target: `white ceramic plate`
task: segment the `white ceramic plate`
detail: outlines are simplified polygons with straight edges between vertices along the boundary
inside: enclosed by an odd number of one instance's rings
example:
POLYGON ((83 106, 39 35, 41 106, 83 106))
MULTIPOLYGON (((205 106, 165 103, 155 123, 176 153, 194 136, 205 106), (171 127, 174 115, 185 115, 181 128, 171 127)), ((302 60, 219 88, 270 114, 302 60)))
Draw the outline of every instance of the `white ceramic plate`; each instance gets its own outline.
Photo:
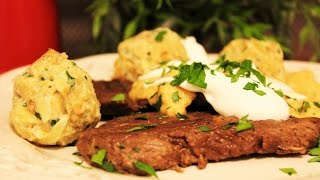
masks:
MULTIPOLYGON (((32 144, 17 136, 10 125, 9 120, 9 113, 11 106, 11 101, 13 90, 13 80, 16 75, 21 73, 26 67, 22 67, 8 72, 0 76, 0 173, 1 179, 77 179, 102 179, 106 180, 143 179, 150 179, 153 177, 141 177, 104 172, 105 171, 95 168, 91 169, 87 169, 74 165, 74 162, 81 162, 78 158, 71 154, 77 150, 75 146, 62 148, 54 147, 39 147, 32 144)), ((183 179, 188 180, 199 179, 260 179, 320 179, 320 163, 306 163, 311 156, 306 155, 302 156, 280 157, 249 157, 241 158, 215 163, 209 163, 205 169, 199 170, 194 166, 186 168, 182 174, 171 170, 163 171, 157 173, 161 180, 172 179, 183 179), (278 168, 290 167, 295 168, 298 174, 291 176, 281 172, 278 168)), ((77 64, 90 73, 94 80, 110 80, 112 74, 114 61, 117 55, 115 54, 103 54, 86 57, 78 60, 77 64)), ((297 71, 303 69, 308 69, 313 70, 320 83, 320 64, 294 61, 286 61, 285 66, 287 71, 297 71)))

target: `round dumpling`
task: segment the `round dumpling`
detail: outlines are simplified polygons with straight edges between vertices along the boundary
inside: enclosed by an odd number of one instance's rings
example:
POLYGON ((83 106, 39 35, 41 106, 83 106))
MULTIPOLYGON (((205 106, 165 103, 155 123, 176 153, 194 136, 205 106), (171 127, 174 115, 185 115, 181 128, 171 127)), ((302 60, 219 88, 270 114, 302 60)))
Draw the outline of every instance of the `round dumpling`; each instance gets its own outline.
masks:
POLYGON ((158 28, 150 31, 144 31, 135 36, 131 38, 127 39, 119 44, 118 49, 118 54, 119 56, 115 63, 114 68, 114 78, 119 79, 124 79, 128 80, 133 81, 137 80, 138 76, 142 75, 158 67, 163 63, 167 61, 176 59, 184 61, 189 59, 186 50, 183 45, 182 38, 178 34, 171 30, 167 28, 158 28))
POLYGON ((14 92, 12 109, 10 113, 10 119, 13 126, 16 131, 21 137, 37 144, 46 145, 59 145, 63 146, 71 143, 77 140, 80 132, 88 128, 95 127, 100 119, 100 104, 97 100, 90 75, 80 68, 72 61, 68 60, 65 53, 59 53, 50 49, 46 53, 31 65, 23 74, 16 77, 14 84, 14 92))

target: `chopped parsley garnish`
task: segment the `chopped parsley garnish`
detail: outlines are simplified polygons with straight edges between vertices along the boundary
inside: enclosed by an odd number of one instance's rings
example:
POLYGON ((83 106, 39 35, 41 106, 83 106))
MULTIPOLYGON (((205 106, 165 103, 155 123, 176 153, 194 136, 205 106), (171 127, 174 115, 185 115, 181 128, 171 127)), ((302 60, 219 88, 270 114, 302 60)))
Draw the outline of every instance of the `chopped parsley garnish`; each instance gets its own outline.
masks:
POLYGON ((133 150, 134 152, 139 153, 141 149, 137 147, 134 147, 133 150))
POLYGON ((252 123, 248 121, 247 120, 247 119, 249 115, 245 115, 247 116, 242 117, 239 121, 236 127, 236 131, 239 132, 246 130, 252 129, 253 127, 252 123))
POLYGON ((34 115, 40 120, 42 119, 41 114, 37 112, 36 111, 34 115))
POLYGON ((177 86, 186 81, 189 83, 204 89, 207 87, 207 83, 205 83, 205 78, 206 76, 205 71, 204 69, 208 66, 201 64, 203 63, 194 62, 193 64, 189 65, 184 65, 180 66, 178 75, 177 75, 173 77, 175 79, 169 83, 173 86, 177 86))
POLYGON ((83 163, 83 161, 79 162, 73 162, 74 164, 83 168, 90 169, 92 169, 92 167, 82 165, 83 163))
POLYGON ((307 111, 310 107, 310 103, 307 101, 303 101, 302 105, 298 110, 299 113, 303 112, 307 112, 307 111))
POLYGON ((74 77, 70 75, 68 71, 66 71, 66 74, 69 80, 71 80, 76 79, 74 77))
POLYGON ((235 125, 237 125, 237 123, 235 122, 231 122, 221 128, 224 130, 226 130, 230 128, 235 125))
POLYGON ((213 75, 215 75, 215 70, 210 70, 210 73, 213 75))
POLYGON ((320 108, 320 103, 317 102, 313 102, 314 105, 318 108, 320 108))
POLYGON ((66 74, 68 78, 68 83, 72 88, 75 84, 74 78, 75 79, 74 77, 70 75, 68 71, 66 71, 66 74))
POLYGON ((156 117, 158 118, 156 119, 160 119, 159 120, 164 118, 168 118, 170 116, 164 115, 160 115, 156 117))
POLYGON ((81 156, 80 152, 76 151, 77 152, 72 153, 72 155, 79 156, 81 156))
POLYGON ((181 114, 178 112, 176 115, 177 118, 181 120, 185 120, 188 119, 188 116, 181 114))
POLYGON ((102 166, 104 159, 106 156, 107 151, 104 149, 99 150, 96 154, 94 154, 92 155, 91 160, 93 162, 101 166, 102 166))
POLYGON ((124 93, 120 93, 116 94, 116 95, 112 97, 111 101, 124 101, 125 99, 126 98, 124 93))
POLYGON ((293 168, 279 168, 279 170, 289 175, 290 176, 294 174, 297 174, 297 171, 293 168))
POLYGON ((135 117, 135 120, 148 120, 148 116, 146 115, 142 115, 144 116, 135 117))
POLYGON ((151 81, 145 81, 144 84, 149 85, 155 82, 151 81))
POLYGON ((160 42, 163 40, 164 36, 167 32, 165 31, 162 31, 158 32, 158 33, 155 38, 155 41, 160 42))
POLYGON ((133 163, 134 167, 148 174, 148 175, 156 177, 158 180, 158 177, 153 167, 148 164, 138 161, 133 163))
POLYGON ((174 103, 177 102, 181 99, 179 95, 178 91, 175 91, 172 95, 172 100, 174 103))
POLYGON ((274 89, 274 92, 278 94, 280 97, 284 97, 284 95, 281 89, 277 90, 274 89))
POLYGON ((154 124, 149 124, 151 125, 146 125, 136 126, 132 128, 126 130, 126 132, 130 132, 142 130, 148 129, 156 127, 156 125, 154 124))
POLYGON ((162 105, 162 97, 161 94, 158 98, 157 102, 154 104, 153 105, 154 108, 159 111, 162 105))
POLYGON ((206 126, 201 126, 197 128, 200 132, 208 132, 213 130, 209 127, 207 126, 206 126))
POLYGON ((259 84, 255 83, 248 82, 243 89, 247 90, 251 90, 257 94, 261 96, 265 95, 266 93, 263 91, 255 89, 259 86, 257 85, 259 84))
POLYGON ((107 151, 104 149, 102 149, 97 152, 97 153, 92 155, 91 161, 95 163, 101 167, 105 170, 109 172, 115 172, 115 168, 113 166, 110 162, 104 161, 104 160, 107 155, 107 151))
POLYGON ((314 157, 307 161, 309 162, 307 163, 320 162, 320 135, 318 138, 318 147, 312 148, 309 153, 311 156, 316 156, 314 157))
POLYGON ((52 119, 50 125, 53 126, 61 119, 52 119))

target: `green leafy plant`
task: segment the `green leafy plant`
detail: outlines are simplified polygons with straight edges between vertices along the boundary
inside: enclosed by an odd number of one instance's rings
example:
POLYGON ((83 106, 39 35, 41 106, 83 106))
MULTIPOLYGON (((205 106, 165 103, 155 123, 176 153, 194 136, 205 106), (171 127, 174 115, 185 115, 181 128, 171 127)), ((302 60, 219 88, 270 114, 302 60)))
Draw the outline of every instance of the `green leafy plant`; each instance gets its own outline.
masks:
POLYGON ((121 0, 94 0, 86 10, 90 11, 93 18, 92 29, 92 35, 98 52, 115 51, 119 42, 145 29, 151 29, 160 26, 165 26, 170 28, 179 33, 181 36, 194 35, 200 43, 204 45, 209 52, 217 52, 232 39, 244 37, 247 38, 252 37, 260 39, 273 39, 281 43, 286 54, 287 59, 291 57, 294 46, 293 37, 298 35, 298 44, 301 50, 307 45, 312 47, 314 51, 311 60, 320 60, 320 32, 319 28, 320 14, 320 5, 319 1, 313 0, 304 1, 298 0, 283 0, 285 1, 273 0, 266 1, 260 0, 196 0, 121 0), (296 23, 298 18, 303 23, 302 27, 297 27, 296 23))

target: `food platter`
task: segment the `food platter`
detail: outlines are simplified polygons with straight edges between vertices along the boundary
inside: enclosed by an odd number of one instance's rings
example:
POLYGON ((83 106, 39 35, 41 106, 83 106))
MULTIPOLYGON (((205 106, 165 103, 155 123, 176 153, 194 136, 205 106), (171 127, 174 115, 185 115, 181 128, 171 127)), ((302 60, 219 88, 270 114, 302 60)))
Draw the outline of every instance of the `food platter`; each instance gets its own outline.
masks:
MULTIPOLYGON (((57 147, 42 147, 36 146, 22 139, 16 135, 9 122, 9 113, 11 106, 11 101, 13 90, 13 80, 16 75, 21 73, 27 67, 21 67, 0 75, 0 94, 1 98, 0 109, 0 170, 0 175, 1 179, 66 179, 74 178, 81 179, 109 179, 113 180, 132 179, 153 179, 150 177, 141 177, 130 175, 125 175, 114 173, 109 173, 96 168, 89 169, 81 167, 75 165, 74 162, 81 162, 81 159, 71 154, 77 151, 75 146, 70 146, 61 148, 57 147)), ((216 163, 209 163, 205 169, 199 170, 195 165, 184 169, 184 172, 180 173, 171 170, 163 171, 157 173, 160 179, 211 179, 215 178, 222 179, 299 179, 320 179, 319 163, 307 163, 311 156, 306 155, 302 156, 296 156, 275 157, 269 156, 252 156, 239 158, 216 163), (295 168, 298 174, 291 176, 281 172, 278 168, 286 168, 289 167, 295 168)), ((113 72, 113 63, 117 56, 116 54, 102 54, 85 57, 77 60, 76 63, 85 70, 96 80, 110 80, 113 72)), ((285 67, 287 71, 298 71, 304 69, 310 69, 315 73, 315 77, 320 81, 320 64, 298 61, 285 61, 285 67)), ((211 58, 216 57, 211 54, 211 58)))

